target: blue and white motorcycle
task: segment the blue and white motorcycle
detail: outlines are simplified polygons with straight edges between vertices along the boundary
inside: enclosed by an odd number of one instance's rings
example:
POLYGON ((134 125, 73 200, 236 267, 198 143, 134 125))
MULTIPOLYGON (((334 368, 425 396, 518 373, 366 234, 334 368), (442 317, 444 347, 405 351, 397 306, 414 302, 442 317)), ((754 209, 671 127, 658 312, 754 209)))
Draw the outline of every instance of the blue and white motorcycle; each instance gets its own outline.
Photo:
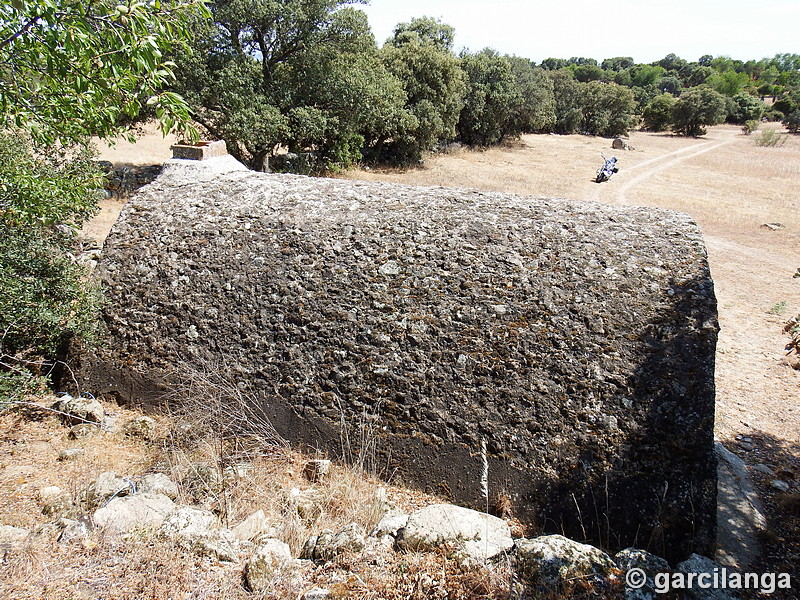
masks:
POLYGON ((616 157, 606 158, 602 153, 601 155, 605 162, 601 168, 597 171, 597 175, 595 181, 597 183, 601 183, 609 180, 611 176, 619 170, 616 157))

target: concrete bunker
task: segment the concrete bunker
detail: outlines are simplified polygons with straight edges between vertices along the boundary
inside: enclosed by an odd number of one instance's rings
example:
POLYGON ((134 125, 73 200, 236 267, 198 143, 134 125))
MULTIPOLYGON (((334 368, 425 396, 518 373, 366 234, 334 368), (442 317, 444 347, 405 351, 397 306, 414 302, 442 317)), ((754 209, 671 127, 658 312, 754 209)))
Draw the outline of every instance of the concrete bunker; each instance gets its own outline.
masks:
POLYGON ((104 311, 109 344, 83 362, 83 389, 139 402, 156 401, 165 377, 179 362, 225 361, 241 384, 258 395, 277 430, 289 440, 340 453, 339 423, 357 427, 368 414, 374 421, 380 459, 400 479, 477 509, 485 506, 480 491, 483 439, 488 447, 490 494, 506 494, 517 516, 547 533, 560 533, 610 548, 645 547, 672 560, 712 550, 715 538, 716 470, 713 443, 716 302, 700 231, 687 215, 656 209, 621 207, 475 191, 332 180, 250 172, 227 156, 203 162, 169 160, 162 175, 129 201, 106 242, 98 270, 108 298, 104 311))

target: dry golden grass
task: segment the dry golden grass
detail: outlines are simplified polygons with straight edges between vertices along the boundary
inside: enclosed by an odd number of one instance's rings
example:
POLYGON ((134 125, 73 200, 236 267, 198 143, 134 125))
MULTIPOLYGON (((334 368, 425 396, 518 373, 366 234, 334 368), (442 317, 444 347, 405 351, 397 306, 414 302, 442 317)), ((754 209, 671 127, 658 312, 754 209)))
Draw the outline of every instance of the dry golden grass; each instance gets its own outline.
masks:
MULTIPOLYGON (((112 471, 122 474, 136 474, 146 472, 156 460, 158 449, 149 443, 123 436, 101 434, 75 440, 68 439, 68 429, 61 425, 56 415, 40 412, 41 420, 33 420, 25 414, 13 411, 0 412, 0 489, 8 491, 0 495, 0 524, 28 528, 44 522, 38 500, 38 490, 48 486, 57 486, 77 497, 101 472, 112 471), (59 453, 66 448, 82 448, 86 452, 78 461, 58 461, 59 453)), ((137 413, 118 407, 109 408, 120 423, 133 418, 137 413)), ((45 400, 44 404, 53 403, 53 398, 45 400)))
MULTIPOLYGON (((440 581, 460 598, 489 598, 482 590, 507 579, 507 574, 493 574, 481 568, 461 570, 438 555, 397 553, 386 547, 360 555, 345 555, 323 566, 308 563, 294 576, 276 579, 274 589, 261 595, 248 593, 242 583, 242 564, 226 563, 193 554, 145 530, 120 539, 94 529, 84 541, 57 543, 59 528, 53 525, 60 515, 43 516, 37 490, 54 484, 69 492, 82 515, 87 511, 81 503, 82 493, 101 472, 111 470, 135 480, 148 472, 164 472, 180 485, 179 502, 203 506, 215 512, 225 524, 232 527, 257 510, 263 510, 278 537, 289 544, 296 557, 307 539, 325 529, 337 531, 354 522, 369 532, 389 505, 407 512, 442 499, 382 483, 355 468, 334 463, 324 480, 313 484, 302 473, 310 456, 279 445, 267 453, 261 444, 253 454, 231 454, 219 427, 207 420, 200 436, 179 440, 174 434, 176 423, 168 416, 159 417, 158 438, 150 442, 124 436, 120 426, 141 413, 106 404, 106 412, 116 414, 116 428, 79 440, 67 439, 67 429, 52 412, 8 409, 0 414, 0 524, 26 528, 35 532, 24 549, 0 553, 0 598, 63 600, 101 597, 136 600, 144 598, 296 598, 315 586, 335 589, 341 598, 406 598, 399 590, 417 589, 410 597, 425 597, 426 581, 440 581), (190 486, 190 467, 199 463, 220 469, 221 479, 204 489, 190 486), (292 499, 294 490, 314 493, 314 509, 301 515, 292 499), (86 453, 75 461, 58 462, 61 449, 81 447, 86 453), (372 590, 364 596, 364 581, 372 590)), ((44 407, 54 400, 50 398, 40 402, 44 407)))

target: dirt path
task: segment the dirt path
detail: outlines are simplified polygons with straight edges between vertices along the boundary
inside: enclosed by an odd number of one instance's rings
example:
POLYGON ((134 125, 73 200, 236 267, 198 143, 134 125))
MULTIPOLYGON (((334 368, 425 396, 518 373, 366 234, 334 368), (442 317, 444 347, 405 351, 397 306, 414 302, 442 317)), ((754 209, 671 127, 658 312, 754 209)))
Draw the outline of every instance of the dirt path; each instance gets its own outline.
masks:
MULTIPOLYGON (((768 297, 792 298, 797 296, 798 284, 791 277, 798 265, 798 257, 763 247, 752 247, 732 237, 706 234, 705 238, 719 305, 720 327, 717 361, 717 436, 723 439, 731 439, 738 435, 765 434, 793 446, 800 441, 800 412, 796 400, 800 381, 796 372, 787 367, 783 349, 787 340, 780 330, 788 315, 781 315, 777 302, 771 315, 768 297)), ((592 199, 602 202, 617 204, 634 204, 630 197, 632 191, 639 186, 653 186, 656 177, 689 166, 701 155, 720 151, 724 147, 738 141, 740 137, 734 129, 715 130, 715 139, 670 151, 631 165, 614 177, 613 186, 596 186, 592 199)))
POLYGON ((723 141, 715 142, 706 142, 699 147, 691 148, 685 148, 668 153, 662 157, 658 157, 632 166, 628 171, 645 168, 644 172, 638 174, 624 183, 617 191, 617 202, 621 204, 627 203, 626 193, 634 186, 644 183, 657 173, 676 167, 681 163, 708 152, 715 150, 724 145, 731 143, 734 139, 730 138, 723 141))

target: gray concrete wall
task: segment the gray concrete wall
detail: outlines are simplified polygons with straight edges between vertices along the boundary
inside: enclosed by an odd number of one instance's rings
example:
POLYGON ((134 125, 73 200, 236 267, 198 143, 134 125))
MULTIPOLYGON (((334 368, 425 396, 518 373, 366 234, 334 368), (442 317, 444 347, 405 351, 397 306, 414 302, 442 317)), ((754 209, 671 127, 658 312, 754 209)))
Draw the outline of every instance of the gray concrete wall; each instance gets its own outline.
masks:
POLYGON ((636 545, 673 559, 710 551, 714 540, 716 477, 713 441, 716 303, 700 231, 687 215, 662 210, 611 206, 483 192, 342 181, 229 170, 228 158, 198 163, 171 160, 162 176, 128 203, 106 243, 98 272, 106 289, 108 345, 100 355, 86 358, 82 375, 86 389, 136 401, 150 401, 166 373, 183 360, 197 366, 223 360, 240 384, 259 396, 278 430, 291 440, 340 453, 340 422, 354 431, 364 431, 365 414, 372 417, 369 435, 378 441, 378 462, 397 478, 480 509, 481 440, 488 442, 491 494, 506 493, 519 517, 546 532, 563 533, 614 549, 636 545))

